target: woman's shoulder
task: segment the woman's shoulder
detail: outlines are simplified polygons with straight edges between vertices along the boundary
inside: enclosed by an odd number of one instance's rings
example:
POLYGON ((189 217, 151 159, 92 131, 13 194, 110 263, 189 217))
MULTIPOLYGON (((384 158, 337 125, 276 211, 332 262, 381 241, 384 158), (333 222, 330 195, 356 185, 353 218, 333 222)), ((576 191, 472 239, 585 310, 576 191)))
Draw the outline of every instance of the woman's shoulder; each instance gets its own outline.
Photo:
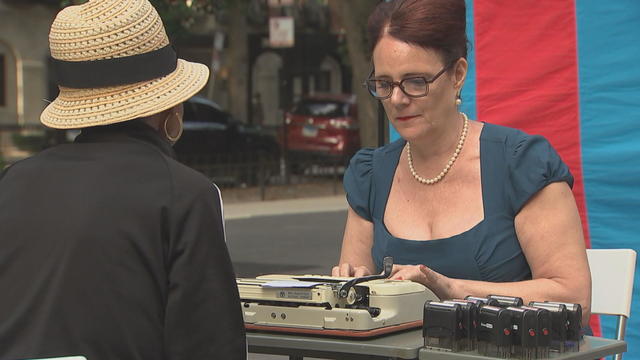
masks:
POLYGON ((392 153, 396 153, 401 152, 406 142, 403 138, 399 137, 399 138, 392 142, 376 149, 378 151, 385 154, 392 153))
POLYGON ((366 147, 361 149, 351 158, 348 170, 355 171, 361 175, 370 175, 377 160, 386 155, 399 153, 402 149, 405 143, 404 139, 401 138, 390 143, 380 147, 375 148, 373 147, 366 147))
POLYGON ((521 130, 514 128, 506 126, 489 123, 483 123, 484 128, 482 134, 482 138, 485 140, 503 143, 509 145, 513 145, 523 141, 525 141, 533 136, 521 130))
POLYGON ((573 179, 568 168, 551 144, 543 135, 532 135, 520 130, 504 126, 485 123, 485 140, 494 142, 498 145, 491 148, 500 150, 489 151, 489 159, 503 159, 508 175, 508 186, 503 187, 511 201, 512 209, 517 213, 528 199, 551 182, 565 181, 572 187, 573 179), (498 151, 504 151, 504 157, 499 156, 498 151))
POLYGON ((549 141, 544 136, 535 134, 529 134, 524 131, 506 126, 484 123, 484 129, 481 139, 486 142, 491 142, 501 144, 504 149, 506 155, 513 157, 521 157, 528 154, 540 152, 548 152, 552 147, 549 141))
POLYGON ((381 175, 385 175, 386 169, 392 168, 389 161, 385 161, 384 156, 401 151, 404 144, 404 140, 400 139, 381 147, 375 148, 370 147, 359 150, 352 158, 343 178, 343 185, 347 195, 347 199, 352 209, 362 217, 370 221, 372 220, 371 206, 373 200, 376 196, 376 187, 374 179, 374 166, 376 174, 381 175))
POLYGON ((170 157, 165 157, 167 168, 174 183, 174 186, 180 187, 188 191, 194 192, 201 191, 206 191, 210 190, 213 183, 211 180, 201 173, 189 167, 170 157))
POLYGON ((385 154, 391 152, 401 151, 406 142, 403 138, 399 138, 389 143, 379 147, 365 147, 359 150, 354 156, 354 157, 358 156, 366 158, 372 157, 378 154, 385 154))

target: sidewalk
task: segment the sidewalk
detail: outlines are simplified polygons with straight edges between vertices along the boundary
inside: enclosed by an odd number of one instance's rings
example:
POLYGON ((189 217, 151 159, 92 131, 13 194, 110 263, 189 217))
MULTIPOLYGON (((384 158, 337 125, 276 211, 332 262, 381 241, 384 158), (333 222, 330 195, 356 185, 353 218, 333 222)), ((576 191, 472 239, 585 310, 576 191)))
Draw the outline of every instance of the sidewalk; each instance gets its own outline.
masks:
POLYGON ((348 206, 341 182, 326 181, 285 186, 270 186, 265 188, 264 196, 265 200, 261 200, 260 188, 233 188, 221 190, 224 206, 224 216, 226 220, 243 219, 260 216, 309 213, 318 212, 340 211, 347 210, 348 206))
POLYGON ((348 206, 344 195, 331 195, 333 196, 314 197, 291 199, 258 201, 229 203, 224 205, 224 216, 225 220, 244 219, 259 216, 312 213, 317 212, 346 211, 348 206))

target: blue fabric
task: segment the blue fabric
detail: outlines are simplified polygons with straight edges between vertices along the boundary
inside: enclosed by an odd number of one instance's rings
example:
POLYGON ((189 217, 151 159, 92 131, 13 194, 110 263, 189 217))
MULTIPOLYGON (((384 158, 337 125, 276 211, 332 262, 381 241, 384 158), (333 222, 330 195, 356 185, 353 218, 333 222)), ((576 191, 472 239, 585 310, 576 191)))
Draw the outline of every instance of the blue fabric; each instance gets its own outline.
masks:
POLYGON ((351 158, 349 166, 345 172, 343 179, 343 186, 345 187, 347 200, 353 210, 360 216, 368 221, 372 221, 372 215, 369 210, 373 206, 368 202, 375 197, 371 196, 375 191, 372 184, 373 164, 373 148, 364 148, 351 158))
POLYGON ((473 0, 465 0, 467 12, 466 13, 466 31, 468 42, 467 60, 469 64, 465 81, 461 94, 462 104, 460 107, 460 111, 466 113, 470 119, 477 119, 476 100, 476 65, 475 56, 476 52, 475 47, 474 18, 473 5, 473 0))
POLYGON ((383 221, 386 204, 393 179, 405 141, 401 139, 378 149, 363 149, 354 156, 344 178, 344 185, 350 207, 357 213, 374 224, 374 241, 372 256, 378 272, 382 270, 382 260, 384 256, 393 256, 395 264, 424 264, 449 277, 496 282, 517 281, 531 279, 531 272, 516 235, 514 224, 515 216, 527 200, 550 182, 565 181, 571 185, 573 180, 568 168, 545 139, 539 136, 530 136, 518 130, 485 123, 480 138, 480 156, 483 205, 485 217, 482 221, 469 230, 449 238, 417 241, 398 238, 389 233, 383 221))
MULTIPOLYGON (((638 184, 640 176, 640 114, 638 107, 640 103, 640 68, 637 63, 640 58, 640 47, 637 42, 640 35, 640 25, 638 19, 640 12, 640 0, 601 1, 593 0, 576 1, 580 94, 580 110, 583 170, 592 248, 631 248, 640 253, 639 237, 640 229, 639 216, 640 192, 638 184)), ((627 327, 628 353, 623 356, 630 359, 640 358, 640 280, 637 275, 640 264, 640 260, 637 264, 631 315, 627 327)), ((603 336, 614 337, 615 317, 602 316, 603 336)))

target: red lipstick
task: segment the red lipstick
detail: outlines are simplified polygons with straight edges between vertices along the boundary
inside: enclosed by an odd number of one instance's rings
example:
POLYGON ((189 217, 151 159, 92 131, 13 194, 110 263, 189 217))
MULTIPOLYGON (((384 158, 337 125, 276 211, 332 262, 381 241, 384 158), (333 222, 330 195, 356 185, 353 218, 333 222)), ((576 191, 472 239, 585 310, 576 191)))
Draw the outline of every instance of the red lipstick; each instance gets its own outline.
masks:
POLYGON ((406 116, 396 117, 396 120, 400 121, 404 121, 417 117, 417 115, 409 115, 411 116, 406 116))

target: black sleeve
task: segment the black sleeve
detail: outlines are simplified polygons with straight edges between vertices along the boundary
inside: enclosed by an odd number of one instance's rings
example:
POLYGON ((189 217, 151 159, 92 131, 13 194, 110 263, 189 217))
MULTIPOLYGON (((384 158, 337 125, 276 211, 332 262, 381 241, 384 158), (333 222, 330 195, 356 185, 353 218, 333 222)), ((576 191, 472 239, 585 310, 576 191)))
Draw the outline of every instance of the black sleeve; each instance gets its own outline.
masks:
POLYGON ((178 191, 174 201, 175 207, 170 215, 172 226, 169 254, 169 272, 168 297, 165 316, 165 351, 168 360, 221 359, 247 359, 247 350, 244 326, 235 276, 230 258, 226 247, 221 207, 218 191, 211 183, 207 188, 194 195, 191 189, 191 196, 183 196, 178 191))

